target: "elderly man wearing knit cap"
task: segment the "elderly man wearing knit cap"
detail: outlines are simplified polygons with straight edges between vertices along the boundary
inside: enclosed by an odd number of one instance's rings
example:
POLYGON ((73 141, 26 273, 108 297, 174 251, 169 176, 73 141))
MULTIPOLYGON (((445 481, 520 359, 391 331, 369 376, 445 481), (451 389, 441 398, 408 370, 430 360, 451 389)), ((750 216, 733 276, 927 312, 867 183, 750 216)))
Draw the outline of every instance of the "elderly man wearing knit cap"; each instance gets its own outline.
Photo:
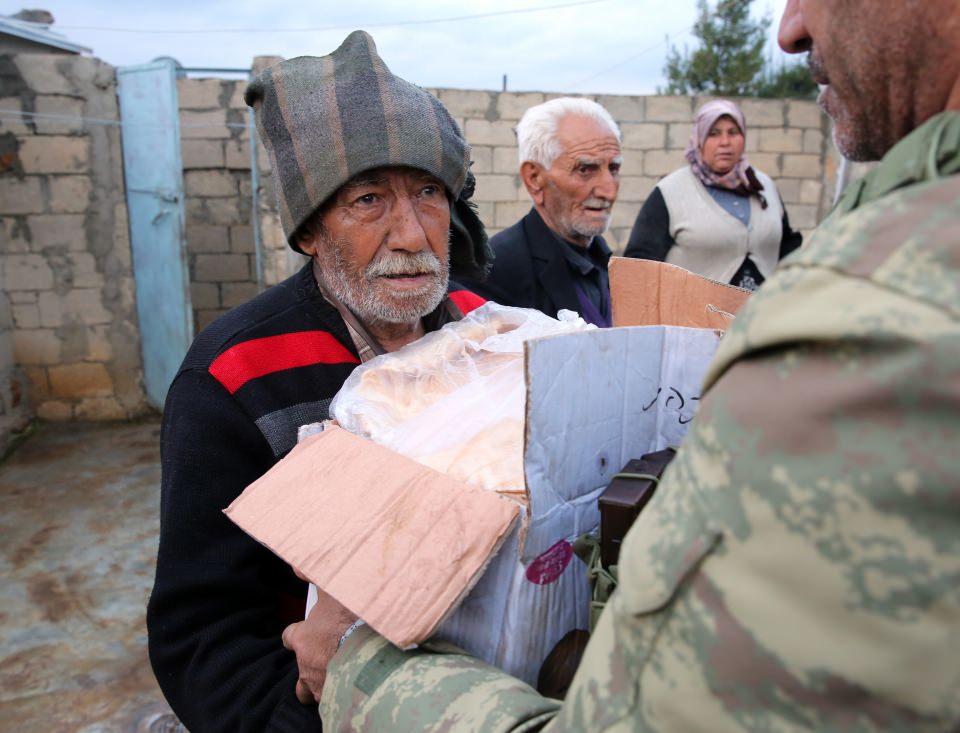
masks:
POLYGON ((172 708, 190 731, 320 731, 314 696, 321 689, 324 663, 354 619, 334 602, 323 602, 302 622, 306 584, 270 552, 233 525, 221 511, 295 445, 298 426, 326 419, 329 403, 356 365, 378 353, 395 350, 475 308, 483 299, 449 283, 449 273, 481 278, 490 256, 483 227, 467 200, 472 192, 469 147, 449 113, 435 97, 390 73, 367 33, 355 32, 330 56, 293 58, 265 71, 246 91, 246 101, 255 111, 259 132, 271 155, 282 222, 290 246, 311 258, 300 272, 219 319, 198 336, 168 392, 162 430, 161 533, 155 583, 147 612, 150 656, 157 679, 172 708))

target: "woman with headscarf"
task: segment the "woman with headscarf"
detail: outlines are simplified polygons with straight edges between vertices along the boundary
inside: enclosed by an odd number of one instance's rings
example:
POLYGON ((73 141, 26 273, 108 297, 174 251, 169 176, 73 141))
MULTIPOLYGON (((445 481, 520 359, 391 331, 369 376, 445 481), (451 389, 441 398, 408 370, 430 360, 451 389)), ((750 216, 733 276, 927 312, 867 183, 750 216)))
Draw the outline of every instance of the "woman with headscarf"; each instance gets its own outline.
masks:
POLYGON ((744 156, 746 126, 742 112, 733 102, 717 99, 703 105, 696 115, 692 134, 686 150, 688 165, 662 178, 638 213, 624 256, 669 262, 718 281, 754 290, 771 274, 780 260, 800 246, 803 236, 790 228, 788 217, 775 185, 769 176, 751 167, 744 156))

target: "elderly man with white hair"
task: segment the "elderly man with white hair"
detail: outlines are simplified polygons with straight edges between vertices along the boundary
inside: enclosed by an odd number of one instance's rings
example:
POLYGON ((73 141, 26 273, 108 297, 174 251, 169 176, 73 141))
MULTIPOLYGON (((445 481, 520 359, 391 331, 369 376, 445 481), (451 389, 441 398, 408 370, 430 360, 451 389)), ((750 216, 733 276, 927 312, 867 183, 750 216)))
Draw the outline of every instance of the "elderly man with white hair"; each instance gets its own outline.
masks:
POLYGON ((618 192, 621 161, 620 132, 611 115, 600 105, 588 99, 566 97, 554 99, 528 109, 517 126, 521 177, 534 205, 522 220, 490 239, 496 258, 486 281, 468 283, 475 292, 504 305, 535 308, 555 318, 559 309, 569 309, 580 313, 588 321, 604 327, 611 324, 609 285, 606 266, 612 253, 601 235, 606 230, 618 192))

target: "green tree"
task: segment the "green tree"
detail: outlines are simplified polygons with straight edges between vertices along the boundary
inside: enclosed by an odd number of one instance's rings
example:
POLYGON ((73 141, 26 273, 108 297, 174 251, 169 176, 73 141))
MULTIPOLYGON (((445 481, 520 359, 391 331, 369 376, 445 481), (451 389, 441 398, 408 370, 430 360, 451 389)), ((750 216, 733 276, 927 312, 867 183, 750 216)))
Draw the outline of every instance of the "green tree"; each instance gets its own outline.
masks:
POLYGON ((749 10, 752 0, 717 0, 716 8, 712 11, 706 0, 698 0, 699 16, 692 33, 701 41, 698 48, 690 54, 685 48, 682 53, 675 47, 670 47, 664 72, 667 78, 667 86, 660 91, 669 94, 710 94, 720 96, 752 96, 756 93, 758 80, 764 68, 763 51, 771 21, 769 15, 757 21, 750 17, 749 10))
POLYGON ((805 64, 799 63, 781 63, 777 68, 771 63, 766 67, 757 84, 756 91, 756 96, 774 98, 787 98, 813 99, 817 97, 819 89, 805 64))

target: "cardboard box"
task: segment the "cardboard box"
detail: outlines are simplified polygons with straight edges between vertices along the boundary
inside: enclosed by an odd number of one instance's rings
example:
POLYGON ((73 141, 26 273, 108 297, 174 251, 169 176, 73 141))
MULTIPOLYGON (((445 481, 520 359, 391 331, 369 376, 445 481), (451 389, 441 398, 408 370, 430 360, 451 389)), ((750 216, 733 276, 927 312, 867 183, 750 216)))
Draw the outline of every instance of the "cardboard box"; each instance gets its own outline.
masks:
POLYGON ((638 326, 659 325, 726 330, 736 313, 749 297, 750 291, 709 279, 680 267, 668 263, 632 258, 612 257, 609 264, 613 326, 638 326))
POLYGON ((571 630, 588 628, 590 599, 585 565, 572 555, 572 540, 599 525, 597 498, 627 459, 680 442, 695 411, 701 378, 719 340, 716 332, 702 329, 652 327, 596 330, 532 340, 525 344, 526 413, 523 454, 527 510, 511 500, 460 483, 341 429, 309 438, 229 506, 227 516, 401 648, 436 635, 532 684, 552 647, 571 630), (520 525, 510 529, 519 512, 520 525))

